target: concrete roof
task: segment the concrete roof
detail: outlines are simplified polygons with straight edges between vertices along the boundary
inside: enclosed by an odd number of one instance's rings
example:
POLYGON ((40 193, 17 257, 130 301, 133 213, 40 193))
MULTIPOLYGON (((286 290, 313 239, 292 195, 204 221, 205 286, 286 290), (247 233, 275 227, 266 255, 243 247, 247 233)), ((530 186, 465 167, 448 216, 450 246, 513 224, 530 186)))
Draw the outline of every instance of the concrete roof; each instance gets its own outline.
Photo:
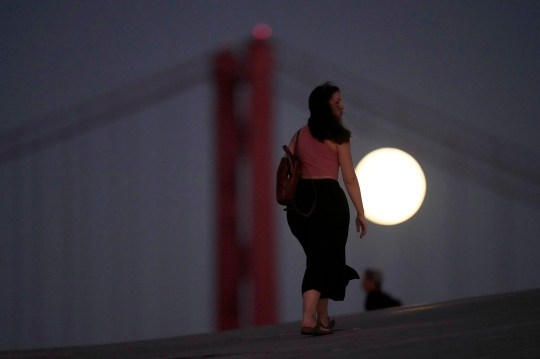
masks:
POLYGON ((271 326, 164 339, 95 346, 10 352, 0 352, 0 359, 9 358, 219 358, 413 358, 521 358, 540 357, 540 289, 439 303, 389 309, 337 317, 335 334, 321 337, 303 336, 299 334, 300 328, 299 323, 287 323, 271 326))

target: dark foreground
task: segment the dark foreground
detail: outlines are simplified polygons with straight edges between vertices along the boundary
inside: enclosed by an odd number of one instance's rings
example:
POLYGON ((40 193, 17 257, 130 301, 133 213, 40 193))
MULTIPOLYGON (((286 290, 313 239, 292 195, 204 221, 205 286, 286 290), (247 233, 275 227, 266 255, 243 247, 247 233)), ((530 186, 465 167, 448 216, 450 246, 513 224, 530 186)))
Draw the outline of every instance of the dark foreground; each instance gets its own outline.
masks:
POLYGON ((340 317, 337 318, 336 333, 322 337, 300 336, 298 323, 283 324, 274 326, 166 339, 96 346, 9 352, 0 352, 0 358, 196 358, 401 358, 540 358, 540 290, 526 291, 436 304, 413 306, 340 317))

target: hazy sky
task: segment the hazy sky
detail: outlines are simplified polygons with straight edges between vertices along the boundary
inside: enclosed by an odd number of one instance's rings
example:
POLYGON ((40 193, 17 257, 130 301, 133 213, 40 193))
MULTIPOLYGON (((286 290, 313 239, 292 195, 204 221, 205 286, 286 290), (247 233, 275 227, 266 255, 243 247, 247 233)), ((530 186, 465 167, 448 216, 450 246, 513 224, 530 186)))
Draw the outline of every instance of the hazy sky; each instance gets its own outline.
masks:
POLYGON ((240 46, 256 23, 265 22, 272 26, 275 43, 299 49, 320 59, 372 80, 464 121, 477 124, 486 130, 534 148, 539 131, 540 55, 540 3, 536 1, 320 1, 234 1, 1 1, 0 8, 0 76, 3 80, 0 95, 1 131, 118 87, 157 71, 212 52, 225 45, 240 46))

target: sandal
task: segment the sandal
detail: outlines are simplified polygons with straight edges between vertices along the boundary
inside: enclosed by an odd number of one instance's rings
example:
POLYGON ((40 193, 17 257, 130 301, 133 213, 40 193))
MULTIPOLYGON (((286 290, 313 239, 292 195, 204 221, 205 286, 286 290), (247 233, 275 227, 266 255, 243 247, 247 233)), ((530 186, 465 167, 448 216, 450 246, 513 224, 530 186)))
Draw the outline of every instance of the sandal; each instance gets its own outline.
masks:
MULTIPOLYGON (((335 327, 336 323, 335 319, 331 318, 329 318, 329 322, 327 326, 325 326, 329 329, 333 329, 335 327)), ((321 323, 322 325, 322 322, 321 323)))
POLYGON ((314 327, 302 327, 301 330, 301 334, 304 335, 320 336, 323 335, 333 334, 333 330, 331 328, 327 327, 320 323, 319 323, 314 327))
POLYGON ((334 328, 336 323, 335 320, 336 319, 330 319, 328 326, 328 329, 332 329, 334 328))

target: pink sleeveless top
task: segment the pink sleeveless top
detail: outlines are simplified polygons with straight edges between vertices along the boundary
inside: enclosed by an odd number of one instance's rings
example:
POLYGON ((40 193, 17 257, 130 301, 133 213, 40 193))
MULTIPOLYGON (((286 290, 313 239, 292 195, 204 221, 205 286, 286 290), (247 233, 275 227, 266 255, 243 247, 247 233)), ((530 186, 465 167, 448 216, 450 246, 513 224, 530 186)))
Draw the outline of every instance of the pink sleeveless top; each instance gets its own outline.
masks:
POLYGON ((338 153, 326 143, 319 141, 311 135, 309 128, 306 126, 301 129, 299 138, 298 151, 299 156, 302 162, 302 177, 305 178, 328 177, 337 180, 338 178, 339 162, 338 153))

